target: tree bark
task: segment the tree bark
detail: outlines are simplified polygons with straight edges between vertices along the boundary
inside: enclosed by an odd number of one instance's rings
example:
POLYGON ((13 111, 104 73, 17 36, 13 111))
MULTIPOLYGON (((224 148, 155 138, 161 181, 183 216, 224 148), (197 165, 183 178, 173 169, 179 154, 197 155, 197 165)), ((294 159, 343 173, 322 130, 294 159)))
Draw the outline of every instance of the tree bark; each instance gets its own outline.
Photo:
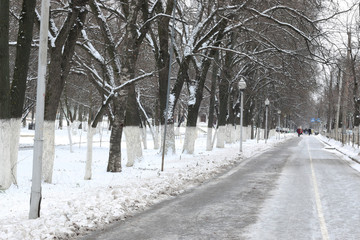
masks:
POLYGON ((140 138, 140 118, 137 106, 138 105, 136 100, 135 85, 131 84, 128 88, 128 95, 126 112, 125 125, 124 131, 126 140, 127 152, 127 162, 126 166, 131 168, 134 164, 135 160, 142 158, 142 148, 140 138))
POLYGON ((11 87, 11 112, 12 118, 21 118, 22 114, 25 96, 26 87, 28 70, 29 66, 30 53, 33 34, 33 28, 35 16, 35 12, 36 0, 23 0, 22 10, 20 15, 19 26, 19 30, 17 40, 16 55, 14 72, 11 87))
POLYGON ((226 130, 226 126, 228 114, 228 100, 230 84, 229 79, 229 75, 227 67, 229 63, 229 58, 230 60, 228 53, 226 53, 225 57, 224 68, 221 73, 221 75, 219 83, 219 113, 218 126, 217 145, 218 148, 223 148, 225 143, 226 130))
POLYGON ((206 151, 210 151, 213 149, 212 138, 212 133, 214 121, 215 105, 215 104, 216 84, 218 71, 218 53, 217 53, 213 62, 213 67, 212 71, 211 84, 210 97, 208 122, 207 141, 206 151))
POLYGON ((0 119, 10 119, 10 103, 9 98, 10 82, 9 73, 10 75, 9 68, 9 0, 0 1, 0 119))
MULTIPOLYGON (((79 34, 83 27, 87 12, 84 8, 88 1, 76 1, 71 6, 71 11, 69 11, 67 18, 55 41, 55 45, 50 50, 50 57, 51 59, 49 67, 49 77, 46 88, 45 105, 45 112, 44 116, 45 122, 51 125, 55 123, 56 115, 61 95, 65 85, 65 82, 70 71, 71 62, 74 52, 75 45, 79 34), (80 4, 82 5, 75 5, 80 4)), ((46 182, 51 183, 52 181, 52 176, 54 157, 53 151, 55 151, 53 143, 53 137, 44 138, 44 146, 48 146, 48 148, 44 147, 43 162, 47 167, 46 170, 49 171, 45 180, 46 182), (49 154, 45 153, 50 150, 49 154)), ((51 136, 55 133, 49 134, 51 136)))
POLYGON ((113 103, 114 115, 113 123, 111 132, 110 141, 109 157, 108 162, 107 171, 110 172, 121 172, 122 170, 121 159, 121 143, 123 126, 124 118, 124 109, 121 109, 121 103, 118 99, 114 99, 113 103))
POLYGON ((228 113, 227 105, 228 97, 229 82, 228 79, 224 77, 220 77, 219 88, 219 112, 218 125, 217 146, 218 148, 222 148, 224 147, 225 139, 225 132, 226 120, 228 113))
POLYGON ((11 127, 10 118, 10 103, 9 92, 10 88, 9 69, 9 0, 0 1, 0 153, 0 189, 3 190, 8 189, 11 185, 11 174, 10 145, 10 131, 11 127))
POLYGON ((65 85, 65 82, 70 70, 71 62, 74 52, 74 50, 78 36, 83 27, 85 20, 87 12, 81 8, 73 6, 71 11, 70 11, 66 20, 55 42, 55 46, 50 49, 50 55, 51 59, 49 67, 49 78, 47 83, 46 94, 45 117, 44 115, 45 120, 50 121, 55 121, 57 111, 61 95, 65 85))
POLYGON ((331 71, 330 73, 329 85, 328 90, 328 106, 327 123, 327 134, 328 132, 329 134, 332 129, 332 118, 333 112, 332 110, 333 104, 332 104, 334 100, 333 97, 333 74, 331 71))
MULTIPOLYGON (((191 154, 193 153, 196 135, 194 132, 196 132, 196 129, 194 130, 194 126, 196 128, 197 120, 200 106, 201 102, 203 98, 203 91, 206 79, 209 69, 211 65, 211 60, 215 55, 218 51, 216 49, 212 49, 207 53, 207 57, 204 57, 201 64, 200 72, 197 76, 196 82, 195 99, 195 104, 188 104, 188 111, 187 128, 185 134, 184 147, 183 151, 191 154)), ((223 30, 226 25, 225 21, 221 24, 218 35, 216 37, 214 46, 217 47, 220 43, 220 42, 223 37, 223 30)))

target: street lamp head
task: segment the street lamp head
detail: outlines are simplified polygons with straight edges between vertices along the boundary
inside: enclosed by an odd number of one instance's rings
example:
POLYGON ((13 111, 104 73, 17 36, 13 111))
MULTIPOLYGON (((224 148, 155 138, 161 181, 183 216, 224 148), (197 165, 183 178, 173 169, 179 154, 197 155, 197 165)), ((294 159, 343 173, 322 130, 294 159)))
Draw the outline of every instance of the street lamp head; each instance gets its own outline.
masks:
POLYGON ((242 77, 238 83, 238 86, 239 90, 244 90, 246 87, 246 83, 242 77))
POLYGON ((278 110, 278 114, 280 115, 281 114, 281 110, 278 110))
POLYGON ((265 103, 266 106, 269 106, 270 102, 268 98, 266 98, 265 103))

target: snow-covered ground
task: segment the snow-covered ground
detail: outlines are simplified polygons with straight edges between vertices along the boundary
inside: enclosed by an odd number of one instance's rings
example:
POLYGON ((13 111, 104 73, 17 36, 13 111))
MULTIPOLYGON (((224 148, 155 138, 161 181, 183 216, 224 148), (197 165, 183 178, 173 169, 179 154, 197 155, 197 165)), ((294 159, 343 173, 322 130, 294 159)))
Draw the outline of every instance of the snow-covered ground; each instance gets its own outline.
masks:
MULTIPOLYGON (((205 151, 206 147, 206 135, 200 131, 196 144, 196 150, 194 155, 180 154, 185 135, 176 138, 177 154, 165 156, 165 171, 161 173, 161 155, 158 150, 153 150, 153 144, 149 135, 148 149, 144 151, 144 158, 133 167, 129 168, 125 166, 126 144, 122 142, 123 169, 122 173, 110 173, 106 172, 110 132, 105 129, 101 134, 97 133, 94 138, 92 180, 84 180, 86 153, 86 132, 75 130, 76 135, 73 135, 73 152, 70 151, 67 128, 63 130, 56 130, 56 136, 55 141, 56 147, 53 180, 52 184, 42 183, 41 218, 34 220, 28 220, 31 182, 33 152, 32 148, 34 131, 23 129, 21 132, 18 171, 18 185, 0 193, 0 239, 67 239, 89 229, 94 229, 113 221, 123 219, 160 201, 176 195, 222 172, 230 166, 246 158, 265 150, 281 141, 276 139, 270 139, 266 145, 264 141, 248 140, 243 143, 243 154, 239 157, 239 142, 227 145, 222 149, 215 148, 210 152, 205 151)), ((283 135, 282 142, 286 139, 283 135)))
POLYGON ((347 144, 343 146, 341 142, 330 139, 324 136, 319 136, 320 141, 321 140, 331 148, 336 149, 338 154, 342 155, 344 159, 348 161, 349 165, 356 170, 360 172, 360 147, 357 145, 355 143, 353 147, 352 143, 349 145, 347 144))
POLYGON ((148 135, 148 149, 144 151, 144 158, 132 167, 125 167, 126 145, 122 144, 123 168, 122 173, 106 173, 107 164, 109 132, 105 130, 100 134, 95 134, 94 141, 92 180, 84 180, 86 151, 86 134, 79 131, 73 137, 74 144, 72 154, 68 144, 67 129, 56 131, 56 147, 54 171, 52 184, 42 183, 42 190, 41 217, 34 220, 28 220, 31 180, 33 149, 26 147, 32 144, 34 131, 22 129, 21 133, 18 170, 18 185, 0 193, 0 239, 68 239, 88 230, 99 228, 108 223, 125 218, 158 202, 174 196, 211 178, 246 158, 253 156, 281 142, 294 136, 293 134, 282 135, 280 141, 276 138, 269 139, 266 145, 264 141, 248 140, 243 143, 243 154, 239 156, 239 142, 228 144, 222 149, 215 148, 210 152, 206 151, 206 135, 200 131, 196 144, 196 149, 194 155, 181 154, 183 135, 176 139, 177 154, 165 156, 165 171, 161 173, 161 155, 158 150, 152 150, 152 138, 148 135))

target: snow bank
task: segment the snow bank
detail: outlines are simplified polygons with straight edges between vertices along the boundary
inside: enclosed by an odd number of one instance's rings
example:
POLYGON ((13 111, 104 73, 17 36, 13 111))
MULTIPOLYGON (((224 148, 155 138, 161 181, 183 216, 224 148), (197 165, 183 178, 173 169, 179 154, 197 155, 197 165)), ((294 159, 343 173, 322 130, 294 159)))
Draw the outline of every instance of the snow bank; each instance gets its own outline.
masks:
POLYGON ((322 141, 327 145, 329 146, 329 149, 332 148, 340 155, 342 155, 345 160, 347 160, 347 161, 350 166, 351 167, 359 172, 360 172, 360 148, 358 145, 354 144, 354 146, 346 144, 344 146, 340 141, 336 141, 333 139, 331 139, 321 135, 318 135, 318 138, 322 141))

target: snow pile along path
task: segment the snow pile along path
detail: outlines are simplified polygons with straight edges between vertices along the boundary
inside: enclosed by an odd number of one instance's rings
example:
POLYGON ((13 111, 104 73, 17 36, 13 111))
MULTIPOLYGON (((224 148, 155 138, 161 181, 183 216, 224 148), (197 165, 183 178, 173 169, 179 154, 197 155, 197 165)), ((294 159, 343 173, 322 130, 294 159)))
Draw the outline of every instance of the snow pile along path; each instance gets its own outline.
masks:
MULTIPOLYGON (((198 185, 222 172, 246 158, 250 157, 292 137, 291 133, 279 140, 271 139, 265 145, 264 141, 248 140, 243 143, 243 154, 239 157, 239 143, 227 145, 222 149, 215 149, 210 152, 205 151, 206 137, 200 135, 196 143, 196 150, 193 155, 181 154, 181 149, 177 149, 177 154, 165 157, 165 172, 160 172, 161 156, 156 150, 144 150, 144 159, 140 162, 136 162, 133 168, 123 167, 123 173, 107 173, 106 169, 108 149, 108 143, 103 142, 101 148, 96 139, 94 145, 93 178, 89 181, 83 180, 85 170, 86 144, 74 148, 74 152, 70 153, 68 146, 58 146, 55 153, 54 180, 52 184, 42 184, 43 194, 40 219, 28 220, 31 181, 32 149, 19 151, 19 161, 18 170, 19 186, 13 186, 8 190, 0 193, 0 239, 68 239, 87 231, 97 229, 108 223, 126 218, 158 202, 179 194, 190 188, 198 185)), ((123 157, 127 155, 123 152, 123 157)))

